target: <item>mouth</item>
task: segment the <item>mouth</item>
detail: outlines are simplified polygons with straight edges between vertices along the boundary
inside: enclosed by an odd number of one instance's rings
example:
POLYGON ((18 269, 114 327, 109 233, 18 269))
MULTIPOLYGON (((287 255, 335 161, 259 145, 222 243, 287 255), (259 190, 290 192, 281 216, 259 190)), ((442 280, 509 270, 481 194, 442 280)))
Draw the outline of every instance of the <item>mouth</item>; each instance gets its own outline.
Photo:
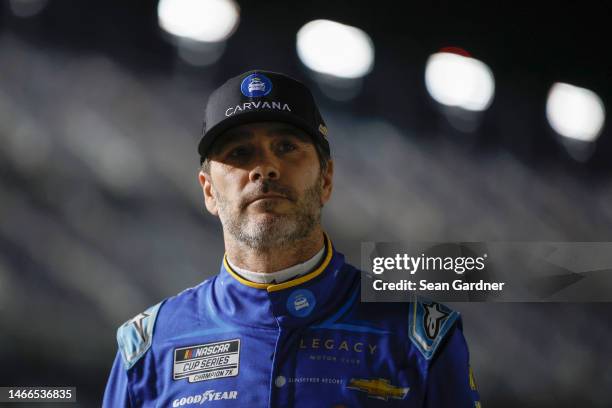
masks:
POLYGON ((256 197, 248 202, 248 205, 261 201, 265 201, 270 200, 270 201, 283 200, 290 200, 286 197, 281 195, 273 194, 269 194, 265 195, 261 195, 256 197))

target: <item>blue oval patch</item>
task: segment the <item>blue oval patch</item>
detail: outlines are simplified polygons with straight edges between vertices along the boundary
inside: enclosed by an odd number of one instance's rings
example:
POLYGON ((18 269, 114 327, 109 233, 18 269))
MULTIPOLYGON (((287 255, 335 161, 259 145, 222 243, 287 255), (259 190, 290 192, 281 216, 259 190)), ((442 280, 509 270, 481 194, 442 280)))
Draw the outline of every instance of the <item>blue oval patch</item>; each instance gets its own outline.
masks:
POLYGON ((262 74, 254 73, 244 78, 241 84, 241 91, 244 96, 251 97, 262 97, 267 95, 271 92, 272 88, 272 84, 271 80, 262 74))
POLYGON ((314 295, 310 290, 304 289, 300 289, 295 291, 290 294, 287 300, 287 309, 291 315, 298 317, 305 317, 309 315, 313 310, 316 304, 316 299, 314 295))

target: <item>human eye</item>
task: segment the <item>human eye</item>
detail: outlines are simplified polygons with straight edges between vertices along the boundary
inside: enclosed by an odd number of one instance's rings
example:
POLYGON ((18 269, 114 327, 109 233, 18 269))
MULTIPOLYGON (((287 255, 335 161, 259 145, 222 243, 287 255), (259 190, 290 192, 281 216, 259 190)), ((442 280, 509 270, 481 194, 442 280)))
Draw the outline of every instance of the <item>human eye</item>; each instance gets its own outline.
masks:
POLYGON ((243 145, 239 145, 228 149, 227 158, 232 159, 239 160, 243 160, 249 157, 251 153, 251 149, 247 146, 243 145))
POLYGON ((289 139, 284 139, 279 142, 277 146, 277 150, 281 153, 288 153, 293 151, 297 149, 298 147, 297 143, 289 139))

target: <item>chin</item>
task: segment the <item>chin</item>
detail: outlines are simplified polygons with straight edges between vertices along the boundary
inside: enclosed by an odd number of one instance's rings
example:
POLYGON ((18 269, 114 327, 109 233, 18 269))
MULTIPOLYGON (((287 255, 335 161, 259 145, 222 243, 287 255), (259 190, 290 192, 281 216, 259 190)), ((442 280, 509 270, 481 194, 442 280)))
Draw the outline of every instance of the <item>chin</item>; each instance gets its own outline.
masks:
POLYGON ((290 218, 285 215, 271 212, 267 213, 258 214, 255 220, 250 221, 248 230, 257 233, 273 233, 282 230, 295 230, 295 222, 290 218))
POLYGON ((274 241, 276 238, 281 239, 285 237, 293 235, 297 229, 295 221, 288 218, 288 217, 276 214, 268 213, 266 214, 261 214, 260 220, 249 223, 248 234, 252 236, 257 236, 264 240, 270 240, 274 241))
POLYGON ((283 220, 290 221, 291 215, 276 209, 266 209, 254 212, 249 215, 250 222, 257 224, 262 222, 262 220, 268 220, 266 222, 277 220, 283 220))

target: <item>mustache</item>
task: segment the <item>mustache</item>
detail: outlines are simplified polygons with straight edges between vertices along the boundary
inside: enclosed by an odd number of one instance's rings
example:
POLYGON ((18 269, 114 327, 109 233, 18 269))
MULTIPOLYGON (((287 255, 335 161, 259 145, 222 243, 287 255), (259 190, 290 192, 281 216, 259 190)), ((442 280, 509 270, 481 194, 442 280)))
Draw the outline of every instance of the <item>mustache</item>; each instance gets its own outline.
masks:
POLYGON ((267 179, 266 180, 259 182, 253 186, 253 188, 245 194, 241 201, 241 208, 245 208, 250 203, 256 199, 260 196, 266 194, 274 193, 284 197, 292 201, 296 201, 296 194, 293 189, 287 186, 283 185, 276 181, 267 179))

